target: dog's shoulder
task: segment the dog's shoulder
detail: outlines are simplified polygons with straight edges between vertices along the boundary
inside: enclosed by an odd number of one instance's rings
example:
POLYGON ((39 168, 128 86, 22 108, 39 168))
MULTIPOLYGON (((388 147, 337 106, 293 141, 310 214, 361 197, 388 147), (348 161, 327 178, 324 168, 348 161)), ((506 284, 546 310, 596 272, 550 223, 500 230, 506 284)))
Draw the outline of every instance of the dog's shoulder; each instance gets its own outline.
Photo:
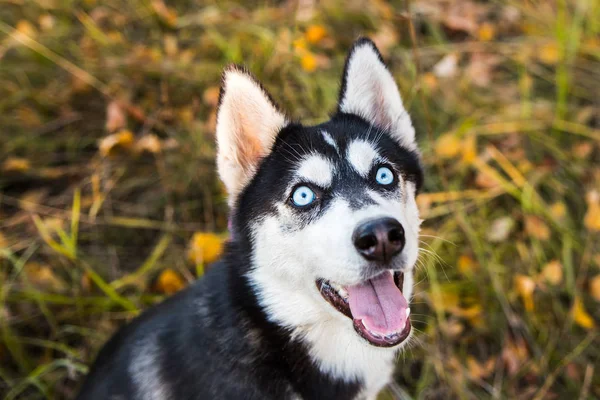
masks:
POLYGON ((271 398, 273 393, 284 393, 287 389, 284 384, 272 386, 267 394, 257 385, 257 375, 262 373, 256 366, 256 351, 252 351, 252 337, 244 327, 243 317, 232 304, 229 290, 228 273, 226 264, 217 264, 212 267, 203 278, 177 294, 148 310, 118 331, 99 353, 82 389, 80 399, 107 399, 117 393, 125 398, 157 400, 179 398, 271 398))

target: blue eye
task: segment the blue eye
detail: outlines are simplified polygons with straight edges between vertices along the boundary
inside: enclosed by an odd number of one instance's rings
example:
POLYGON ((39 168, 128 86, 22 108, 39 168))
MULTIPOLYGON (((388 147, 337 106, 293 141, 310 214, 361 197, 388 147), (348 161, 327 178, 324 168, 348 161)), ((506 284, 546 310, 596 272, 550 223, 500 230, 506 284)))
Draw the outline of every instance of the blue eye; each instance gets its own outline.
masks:
POLYGON ((291 199, 294 205, 298 207, 304 207, 309 205, 315 201, 316 197, 315 192, 306 186, 298 186, 294 191, 292 195, 291 199))
POLYGON ((378 184, 383 185, 390 185, 394 180, 394 176, 391 170, 387 167, 381 167, 377 170, 375 178, 378 184))

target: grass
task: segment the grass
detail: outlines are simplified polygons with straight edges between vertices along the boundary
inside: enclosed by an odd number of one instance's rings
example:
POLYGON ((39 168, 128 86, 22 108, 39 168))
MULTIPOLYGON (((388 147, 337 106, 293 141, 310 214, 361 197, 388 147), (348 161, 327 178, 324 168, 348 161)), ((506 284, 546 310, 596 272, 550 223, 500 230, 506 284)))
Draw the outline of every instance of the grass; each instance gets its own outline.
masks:
POLYGON ((214 173, 214 117, 220 70, 229 62, 244 63, 257 74, 278 101, 296 117, 310 123, 323 120, 334 107, 345 53, 357 35, 369 35, 377 40, 397 80, 417 128, 427 172, 425 190, 418 200, 424 221, 413 318, 419 343, 401 356, 396 382, 381 398, 600 398, 600 287, 600 205, 595 193, 600 192, 600 3, 596 0, 456 2, 342 2, 228 3, 179 1, 56 1, 0 0, 0 396, 7 399, 71 398, 99 347, 120 325, 203 273, 203 264, 186 255, 195 232, 227 233, 227 210, 223 190, 214 173))

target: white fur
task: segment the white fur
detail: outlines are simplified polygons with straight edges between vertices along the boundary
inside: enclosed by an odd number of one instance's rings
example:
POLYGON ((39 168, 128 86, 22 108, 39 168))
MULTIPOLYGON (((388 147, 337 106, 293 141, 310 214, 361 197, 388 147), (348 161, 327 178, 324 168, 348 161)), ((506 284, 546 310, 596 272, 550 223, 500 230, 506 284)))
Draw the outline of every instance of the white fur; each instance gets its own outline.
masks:
POLYGON ((390 72, 381 61, 373 48, 370 44, 366 43, 354 49, 350 57, 346 74, 346 89, 340 102, 340 110, 344 112, 359 115, 375 125, 390 130, 400 144, 412 150, 416 149, 415 132, 408 114, 405 109, 397 86, 390 72))
POLYGON ((348 145, 347 155, 347 159, 355 170, 363 177, 367 177, 371 169, 374 162, 379 158, 379 154, 369 142, 362 140, 355 140, 348 145))
POLYGON ((156 336, 150 336, 142 343, 138 344, 136 351, 133 352, 134 355, 128 368, 133 380, 135 387, 137 400, 167 400, 171 398, 170 394, 165 382, 161 378, 159 369, 157 367, 156 359, 159 353, 159 347, 156 341, 156 336))
POLYGON ((365 261, 356 251, 350 238, 357 224, 368 219, 387 216, 396 218, 405 226, 407 243, 404 257, 406 262, 404 292, 406 298, 410 302, 412 275, 412 268, 417 257, 417 236, 419 220, 413 228, 407 225, 414 223, 413 209, 414 199, 403 202, 399 199, 390 200, 374 194, 377 204, 353 211, 344 199, 335 199, 326 213, 302 229, 290 232, 282 227, 294 226, 297 216, 283 203, 278 208, 278 215, 266 217, 253 226, 254 257, 253 262, 255 267, 248 276, 259 294, 259 301, 273 321, 292 330, 296 338, 309 343, 310 355, 322 371, 340 379, 351 381, 358 378, 365 382, 364 397, 373 398, 390 381, 393 370, 395 354, 404 344, 391 348, 378 348, 367 343, 355 332, 351 320, 340 313, 324 300, 315 285, 316 278, 324 278, 342 285, 357 284, 362 278, 362 269, 365 261))
POLYGON ((217 117, 216 137, 218 146, 217 165, 220 176, 226 187, 229 194, 228 200, 230 207, 234 204, 238 194, 252 177, 259 162, 270 151, 279 130, 287 123, 284 115, 277 110, 261 87, 248 75, 242 71, 235 69, 231 69, 225 72, 223 83, 223 95, 217 117))
POLYGON ((297 176, 302 180, 311 182, 325 188, 330 186, 333 178, 334 171, 334 167, 328 159, 318 154, 311 154, 300 162, 300 165, 297 171, 297 176))
POLYGON ((325 141, 331 146, 339 153, 339 148, 337 144, 333 138, 327 131, 323 130, 322 129, 321 133, 325 141))

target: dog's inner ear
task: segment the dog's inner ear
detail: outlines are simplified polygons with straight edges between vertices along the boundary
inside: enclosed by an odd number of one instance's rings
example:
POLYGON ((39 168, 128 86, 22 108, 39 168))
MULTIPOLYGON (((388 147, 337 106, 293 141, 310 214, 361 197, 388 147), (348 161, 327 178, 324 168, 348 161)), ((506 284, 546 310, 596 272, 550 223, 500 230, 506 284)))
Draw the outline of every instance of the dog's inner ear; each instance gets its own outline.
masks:
POLYGON ((217 116, 216 136, 218 149, 217 156, 217 165, 220 176, 226 187, 229 196, 228 203, 232 206, 240 192, 253 176, 261 159, 268 155, 278 133, 287 123, 284 115, 271 100, 263 87, 249 74, 239 67, 228 67, 223 75, 219 106, 217 116))
POLYGON ((338 107, 338 111, 357 115, 365 119, 372 124, 380 128, 388 129, 401 145, 411 148, 415 148, 415 133, 409 116, 405 109, 397 86, 390 72, 385 65, 377 48, 369 39, 364 38, 358 40, 351 49, 346 61, 338 107))

